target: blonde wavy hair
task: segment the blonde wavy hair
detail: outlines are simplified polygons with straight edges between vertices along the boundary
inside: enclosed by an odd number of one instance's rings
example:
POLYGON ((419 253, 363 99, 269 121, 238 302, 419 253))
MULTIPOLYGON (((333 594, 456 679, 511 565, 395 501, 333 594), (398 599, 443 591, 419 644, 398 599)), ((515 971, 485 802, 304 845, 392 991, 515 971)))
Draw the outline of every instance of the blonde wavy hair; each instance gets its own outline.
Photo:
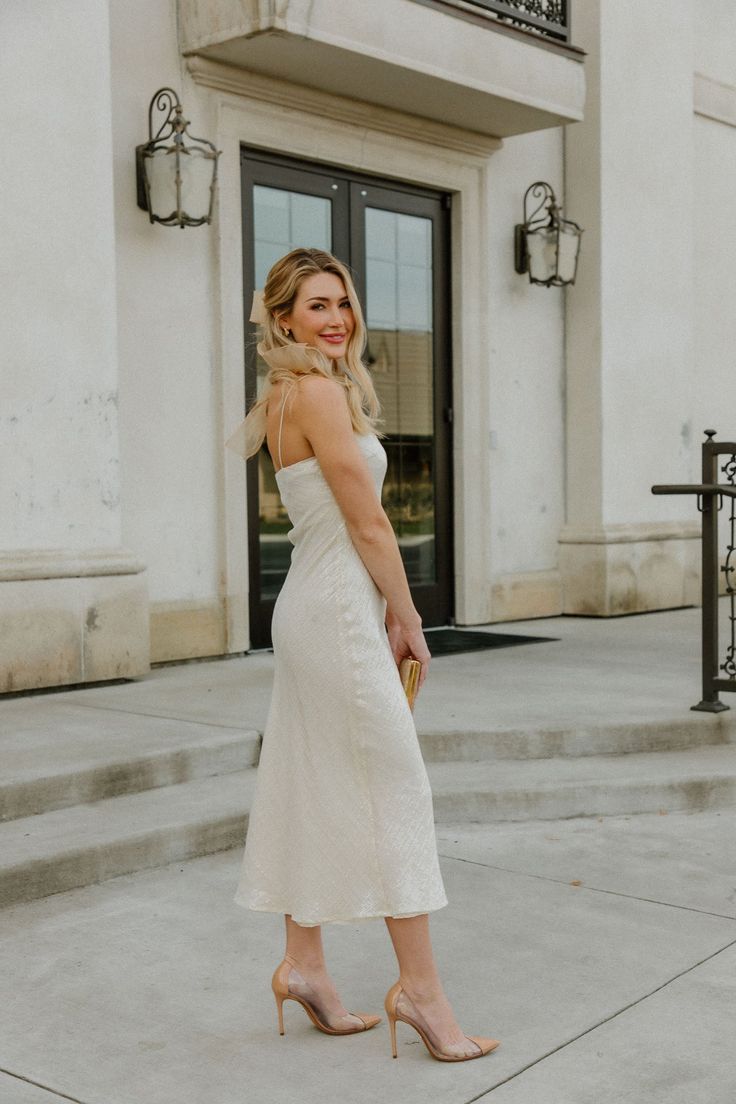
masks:
POLYGON ((250 409, 237 433, 241 444, 239 451, 247 459, 258 452, 266 438, 266 415, 269 396, 275 384, 283 380, 296 382, 305 375, 313 374, 336 380, 345 390, 353 428, 360 434, 375 432, 380 438, 387 435, 377 428, 381 408, 369 370, 361 359, 367 340, 367 331, 360 303, 348 268, 329 252, 310 248, 297 248, 278 260, 269 271, 263 290, 263 309, 257 350, 269 367, 263 392, 250 409), (294 342, 293 337, 286 335, 278 320, 291 312, 302 282, 308 277, 322 272, 332 273, 341 279, 353 312, 354 328, 348 340, 345 356, 334 362, 315 347, 294 342), (294 357, 289 357, 287 350, 294 345, 294 357))

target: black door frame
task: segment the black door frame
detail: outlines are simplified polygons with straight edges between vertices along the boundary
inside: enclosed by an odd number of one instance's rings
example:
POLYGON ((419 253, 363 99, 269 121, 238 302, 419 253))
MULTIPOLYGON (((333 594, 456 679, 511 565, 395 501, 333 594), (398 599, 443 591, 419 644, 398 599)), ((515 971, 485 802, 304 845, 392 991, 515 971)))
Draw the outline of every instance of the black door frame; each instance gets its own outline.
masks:
MULTIPOLYGON (((433 418, 436 561, 436 583, 412 586, 412 595, 425 627, 455 623, 454 544, 452 469, 452 372, 450 326, 451 309, 450 258, 450 195, 399 181, 344 169, 317 162, 310 162, 242 145, 241 150, 241 172, 246 408, 255 401, 257 384, 254 326, 248 321, 254 285, 253 188, 257 184, 329 198, 332 202, 332 251, 350 267, 361 302, 365 303, 364 258, 364 220, 356 216, 367 206, 430 218, 433 223, 433 418), (371 192, 369 198, 360 194, 362 190, 371 192)), ((247 463, 249 582, 249 610, 251 649, 271 647, 270 627, 275 599, 260 598, 261 565, 260 556, 258 457, 254 456, 247 463)))

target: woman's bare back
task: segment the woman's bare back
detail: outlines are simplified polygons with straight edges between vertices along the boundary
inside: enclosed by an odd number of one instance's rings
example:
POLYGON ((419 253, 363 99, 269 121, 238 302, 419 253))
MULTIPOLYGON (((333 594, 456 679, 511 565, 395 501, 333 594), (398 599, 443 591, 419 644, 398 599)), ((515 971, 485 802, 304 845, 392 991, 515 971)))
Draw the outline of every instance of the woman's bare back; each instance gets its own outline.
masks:
POLYGON ((304 436, 294 418, 290 416, 292 412, 294 397, 293 388, 298 386, 298 382, 282 380, 274 384, 268 400, 266 417, 267 423, 267 442, 269 451, 275 470, 279 471, 279 427, 281 420, 283 398, 286 394, 286 407, 281 428, 281 458, 285 467, 313 456, 314 452, 308 439, 304 436))

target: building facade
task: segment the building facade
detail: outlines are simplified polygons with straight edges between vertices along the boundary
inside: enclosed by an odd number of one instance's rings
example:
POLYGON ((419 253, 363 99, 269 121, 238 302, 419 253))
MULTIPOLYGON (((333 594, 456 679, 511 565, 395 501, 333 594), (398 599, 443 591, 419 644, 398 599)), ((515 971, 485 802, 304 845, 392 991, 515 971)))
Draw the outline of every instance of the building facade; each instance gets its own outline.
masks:
POLYGON ((389 465, 384 495, 425 625, 474 625, 567 613, 606 616, 698 602, 698 526, 689 500, 653 498, 651 484, 697 480, 702 429, 736 432, 729 371, 736 326, 731 300, 736 221, 727 202, 736 163, 736 12, 728 0, 371 0, 5 0, 0 17, 5 50, 0 107, 13 156, 5 165, 0 516, 0 688, 3 692, 142 675, 153 663, 243 652, 269 644, 269 615, 289 560, 288 526, 266 449, 246 465, 222 444, 242 418, 262 379, 249 318, 250 298, 274 260, 296 244, 330 248, 351 265, 366 309, 369 362, 382 406, 389 465), (183 230, 152 224, 136 202, 135 147, 147 139, 150 98, 163 85, 177 90, 194 134, 210 138, 221 152, 213 223, 183 230), (546 180, 584 232, 576 285, 566 289, 536 287, 514 269, 514 232, 528 185, 546 180))

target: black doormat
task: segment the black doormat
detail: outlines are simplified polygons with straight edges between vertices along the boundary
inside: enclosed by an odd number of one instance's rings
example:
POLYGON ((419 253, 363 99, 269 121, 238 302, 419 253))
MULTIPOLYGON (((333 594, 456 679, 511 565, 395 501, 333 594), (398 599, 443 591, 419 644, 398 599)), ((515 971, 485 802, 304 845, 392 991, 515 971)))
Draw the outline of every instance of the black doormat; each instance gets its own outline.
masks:
POLYGON ((427 628, 424 633, 432 657, 487 649, 507 647, 533 643, 559 640, 559 638, 490 632, 483 632, 444 627, 435 629, 427 628))

